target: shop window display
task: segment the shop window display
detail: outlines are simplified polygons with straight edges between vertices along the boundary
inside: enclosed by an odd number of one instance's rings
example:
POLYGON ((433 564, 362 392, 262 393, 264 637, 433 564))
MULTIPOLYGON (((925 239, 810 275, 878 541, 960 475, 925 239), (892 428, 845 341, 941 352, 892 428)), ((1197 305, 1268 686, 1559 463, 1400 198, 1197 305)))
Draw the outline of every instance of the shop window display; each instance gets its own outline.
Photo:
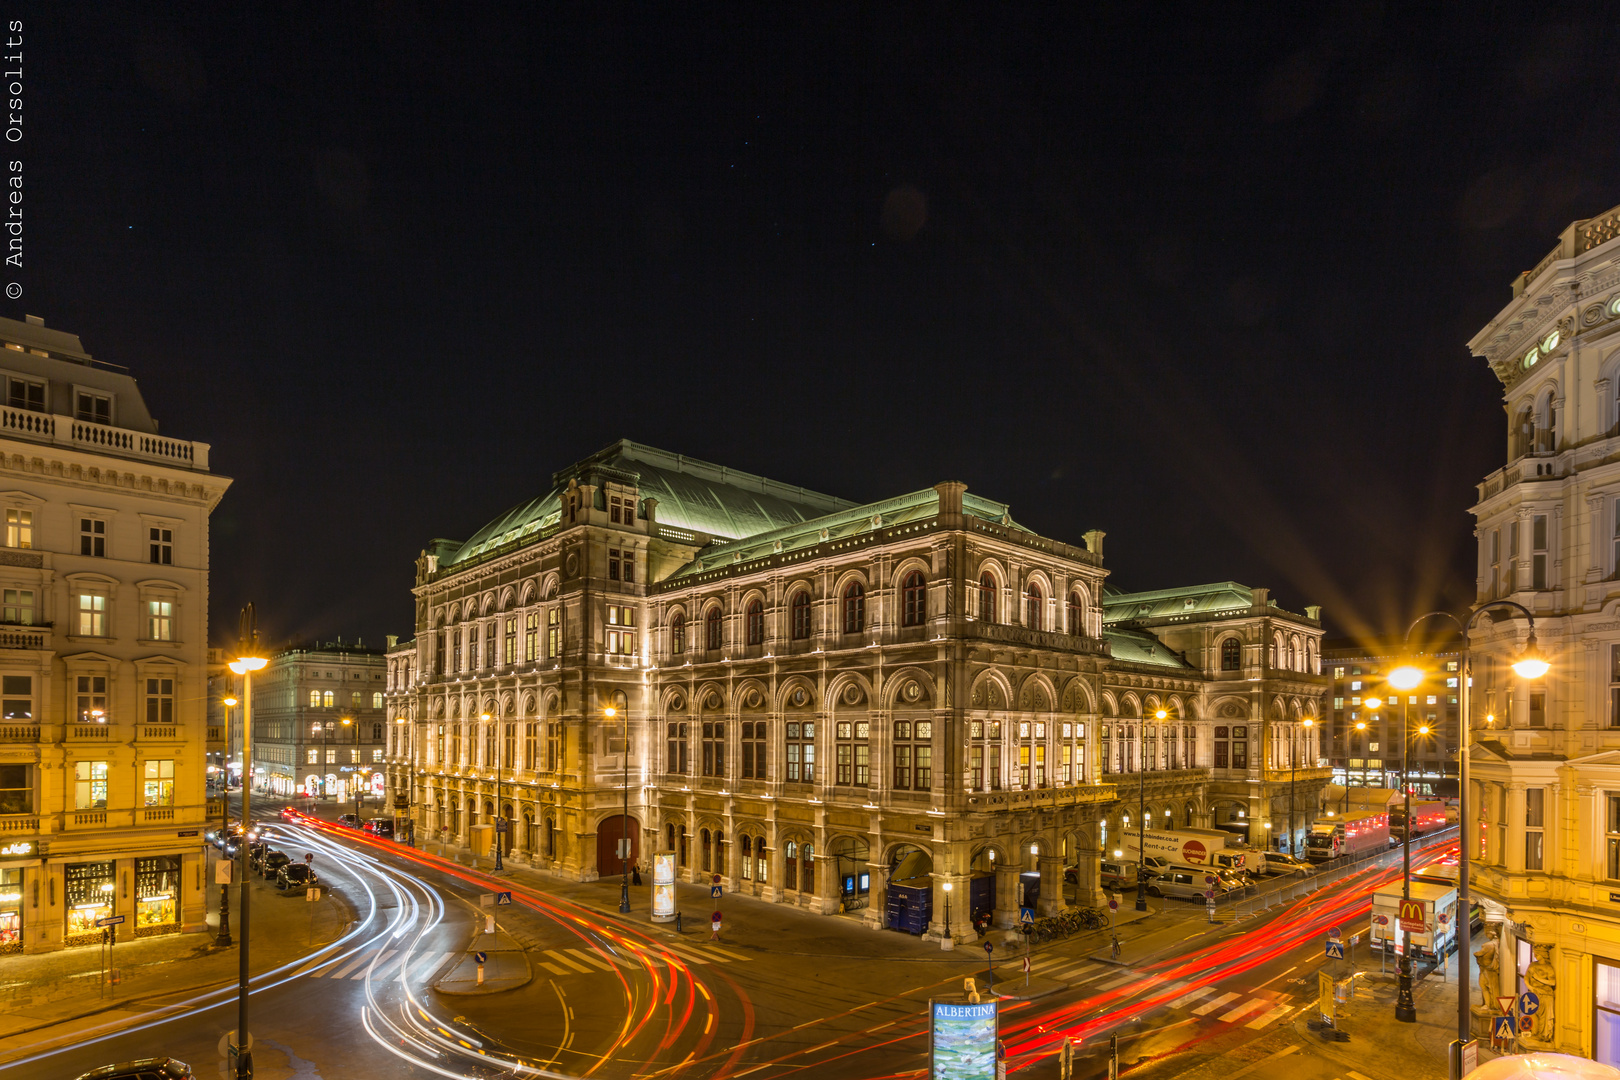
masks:
POLYGON ((19 869, 0 870, 0 954, 22 951, 22 923, 23 871, 19 869))
POLYGON ((138 859, 136 863, 136 907, 135 918, 137 934, 178 928, 177 903, 180 881, 181 858, 176 854, 138 859))
POLYGON ((115 881, 115 863, 107 862, 70 864, 65 867, 65 889, 67 904, 67 940, 70 945, 100 939, 101 930, 95 926, 97 920, 114 915, 115 881))

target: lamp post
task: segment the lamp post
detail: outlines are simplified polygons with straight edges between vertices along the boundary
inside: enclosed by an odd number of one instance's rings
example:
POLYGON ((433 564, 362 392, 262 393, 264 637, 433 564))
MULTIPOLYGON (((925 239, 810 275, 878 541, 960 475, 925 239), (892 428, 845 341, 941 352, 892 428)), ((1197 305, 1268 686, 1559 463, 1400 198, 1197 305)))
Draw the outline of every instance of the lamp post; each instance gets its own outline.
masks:
POLYGON ((1519 657, 1509 665, 1519 677, 1532 680, 1543 677, 1551 666, 1538 648, 1534 627, 1534 614, 1521 604, 1508 600, 1492 600, 1475 607, 1464 620, 1448 612, 1438 611, 1427 613, 1414 620, 1406 634, 1407 642, 1418 624, 1431 617, 1447 618, 1458 624, 1461 632, 1462 661, 1459 674, 1458 806, 1459 812, 1459 849, 1457 954, 1459 958, 1457 1021, 1457 1039, 1450 1045, 1450 1080, 1461 1080, 1462 1048, 1472 1037, 1466 974, 1471 945, 1470 861, 1470 824, 1467 810, 1470 725, 1471 663, 1468 635, 1474 623, 1483 612, 1498 607, 1511 608, 1524 616, 1529 624, 1526 644, 1519 657))
MULTIPOLYGON (((226 948, 232 944, 228 909, 229 885, 222 883, 220 887, 220 908, 218 928, 215 945, 226 948)), ((228 778, 229 774, 227 760, 221 791, 222 813, 222 853, 228 848, 229 838, 228 778)), ((230 728, 230 710, 239 703, 234 696, 227 696, 221 700, 226 710, 226 730, 228 739, 230 728)), ((245 845, 247 827, 244 815, 243 831, 245 845)))
POLYGON ((945 915, 944 932, 941 942, 942 950, 954 950, 954 937, 951 926, 950 913, 950 902, 953 885, 949 879, 942 883, 945 897, 945 915))
MULTIPOLYGON (((623 716, 624 738, 621 750, 623 761, 624 784, 623 797, 623 810, 621 820, 621 869, 622 875, 620 913, 629 913, 631 909, 629 895, 629 859, 631 852, 628 830, 628 797, 629 785, 628 762, 629 750, 628 727, 628 709, 623 716)), ((616 715, 617 711, 613 706, 604 707, 604 716, 610 720, 616 715)))
POLYGON ((242 712, 243 732, 243 759, 242 818, 244 829, 243 841, 239 848, 241 878, 239 973, 235 1074, 238 1080, 249 1080, 253 1073, 248 1027, 250 890, 248 886, 248 860, 249 846, 247 832, 249 826, 252 778, 251 680, 253 672, 263 669, 269 661, 258 655, 253 605, 249 604, 243 611, 241 622, 242 635, 238 659, 229 664, 230 669, 243 678, 242 712))
MULTIPOLYGON (((1424 671, 1411 665, 1402 665, 1389 672, 1387 679, 1391 687, 1402 692, 1402 739, 1401 782, 1404 810, 1407 824, 1403 834, 1402 901, 1410 900, 1411 867, 1410 862, 1410 786, 1408 782, 1410 733, 1408 727, 1408 706, 1410 694, 1424 679, 1424 671)), ((1398 962, 1398 985, 1395 1017, 1399 1022, 1416 1023, 1416 1006, 1412 996, 1410 950, 1403 947, 1398 962)))

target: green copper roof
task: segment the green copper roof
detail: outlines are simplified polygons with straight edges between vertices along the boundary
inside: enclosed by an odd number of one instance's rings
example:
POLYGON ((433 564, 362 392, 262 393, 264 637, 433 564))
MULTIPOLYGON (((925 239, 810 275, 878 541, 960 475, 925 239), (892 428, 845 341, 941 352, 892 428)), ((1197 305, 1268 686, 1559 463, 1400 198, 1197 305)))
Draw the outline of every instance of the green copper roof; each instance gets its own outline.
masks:
POLYGON ((1249 587, 1230 581, 1203 585, 1130 593, 1115 592, 1106 588, 1103 600, 1103 622, 1107 624, 1136 619, 1157 618, 1185 614, 1206 614, 1230 610, 1247 610, 1253 606, 1253 593, 1249 587))
POLYGON ((1181 670, 1193 670, 1191 665, 1183 661, 1180 656, 1146 632, 1135 630, 1105 628, 1104 635, 1109 644, 1112 657, 1117 660, 1154 665, 1181 670))
POLYGON ((455 565, 506 544, 547 531, 560 521, 561 498, 570 479, 597 476, 635 482, 641 500, 656 499, 655 520, 660 524, 730 540, 757 535, 855 506, 851 502, 691 458, 623 440, 553 475, 553 486, 547 493, 514 506, 475 533, 443 565, 455 565))
MULTIPOLYGON (((670 577, 679 578, 736 562, 745 562, 777 553, 786 553, 930 517, 938 513, 939 493, 933 487, 877 502, 855 506, 706 550, 670 577)), ((963 507, 965 513, 985 520, 1020 528, 1010 520, 1008 506, 964 492, 963 507)))

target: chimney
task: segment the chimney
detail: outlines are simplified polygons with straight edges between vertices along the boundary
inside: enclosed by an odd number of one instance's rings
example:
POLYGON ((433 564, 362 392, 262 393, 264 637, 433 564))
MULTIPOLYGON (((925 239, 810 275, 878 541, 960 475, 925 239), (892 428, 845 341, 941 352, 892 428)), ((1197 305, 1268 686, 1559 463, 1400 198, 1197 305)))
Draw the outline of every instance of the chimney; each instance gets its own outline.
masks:
POLYGON ((961 515, 963 511, 963 495, 967 489, 967 485, 960 482, 942 482, 933 486, 938 494, 938 504, 937 513, 942 516, 951 515, 961 515))
POLYGON ((398 635, 390 634, 385 636, 388 650, 392 650, 398 646, 398 635))
POLYGON ((1100 559, 1103 555, 1103 541, 1106 534, 1103 530, 1093 529, 1083 534, 1083 538, 1089 551, 1100 559))
POLYGON ((1322 609, 1321 605, 1307 605, 1305 608, 1306 617, 1314 621, 1320 622, 1322 609))

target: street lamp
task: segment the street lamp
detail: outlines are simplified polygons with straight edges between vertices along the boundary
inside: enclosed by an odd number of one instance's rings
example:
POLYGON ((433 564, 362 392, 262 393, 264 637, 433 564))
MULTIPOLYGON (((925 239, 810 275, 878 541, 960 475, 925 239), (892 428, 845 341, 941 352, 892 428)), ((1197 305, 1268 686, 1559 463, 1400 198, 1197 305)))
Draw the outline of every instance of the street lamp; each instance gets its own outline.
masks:
MULTIPOLYGON (((626 709, 623 719, 624 729, 624 738, 621 750, 623 761, 624 784, 623 789, 623 810, 621 820, 620 854, 622 875, 620 913, 628 914, 631 910, 629 895, 629 860, 631 849, 628 832, 628 803, 629 781, 628 765, 629 749, 628 726, 628 710, 626 709)), ((604 716, 610 720, 618 713, 614 706, 608 706, 604 708, 604 716)))
POLYGON ((945 932, 942 938, 941 947, 945 950, 954 949, 954 936, 951 929, 950 912, 950 902, 953 885, 951 881, 947 880, 942 884, 945 896, 945 932))
MULTIPOLYGON (((1291 857, 1297 857, 1296 835, 1294 814, 1295 808, 1295 771, 1297 763, 1298 745, 1296 738, 1290 752, 1290 809, 1289 816, 1290 838, 1289 848, 1291 857)), ((1304 727, 1310 730, 1314 725, 1314 718, 1305 716, 1302 721, 1304 727)))
MULTIPOLYGON (((1390 670, 1386 679, 1393 688, 1401 691, 1402 731, 1401 782, 1405 820, 1403 839, 1403 901, 1410 900, 1411 867, 1410 861, 1411 820, 1410 816, 1409 751, 1411 736, 1408 725, 1409 692, 1421 684, 1425 676, 1423 670, 1408 662, 1390 670)), ((1395 1016, 1399 1022, 1415 1023, 1417 1019, 1415 1005, 1412 995, 1410 949, 1402 948, 1398 964, 1398 986, 1395 1016)))
MULTIPOLYGON (((1464 620, 1446 611, 1429 612, 1415 619, 1406 633, 1407 642, 1420 622, 1435 616, 1448 618, 1460 627, 1462 660, 1459 675, 1459 705, 1458 794, 1459 828, 1458 923, 1459 991, 1457 1001, 1457 1039, 1450 1045, 1450 1080, 1461 1080, 1462 1048, 1473 1037, 1466 974, 1471 945, 1470 854, 1470 824, 1467 812, 1471 681, 1471 655, 1468 643, 1469 631, 1482 612, 1498 607, 1511 608, 1526 617, 1528 628, 1526 643, 1518 658, 1509 665, 1519 677, 1534 680, 1544 676, 1552 666, 1538 647, 1532 612, 1520 603, 1508 600, 1492 600, 1474 608, 1464 620)), ((1488 724, 1495 716, 1487 716, 1488 724)))
MULTIPOLYGON (((228 903, 229 885, 221 883, 220 911, 216 945, 222 947, 229 947, 232 943, 229 925, 228 903)), ((228 797, 229 773, 228 761, 221 787, 222 817, 221 841, 224 846, 222 852, 229 846, 229 820, 228 797)), ((230 710, 239 703, 234 696, 228 696, 222 699, 225 710, 227 740, 230 732, 230 710)), ((246 822, 244 818, 244 842, 245 844, 246 822)))
POLYGON ((235 1072, 238 1080, 250 1080, 253 1074, 248 1028, 249 974, 249 940, 250 890, 248 886, 248 840, 252 779, 251 679, 253 673, 267 666, 267 659, 257 655, 257 639, 253 606, 249 604, 242 612, 240 657, 228 664, 231 671, 243 677, 243 761, 242 816, 244 836, 239 849, 241 889, 240 909, 241 939, 239 954, 238 1022, 235 1047, 236 1053, 235 1072))

